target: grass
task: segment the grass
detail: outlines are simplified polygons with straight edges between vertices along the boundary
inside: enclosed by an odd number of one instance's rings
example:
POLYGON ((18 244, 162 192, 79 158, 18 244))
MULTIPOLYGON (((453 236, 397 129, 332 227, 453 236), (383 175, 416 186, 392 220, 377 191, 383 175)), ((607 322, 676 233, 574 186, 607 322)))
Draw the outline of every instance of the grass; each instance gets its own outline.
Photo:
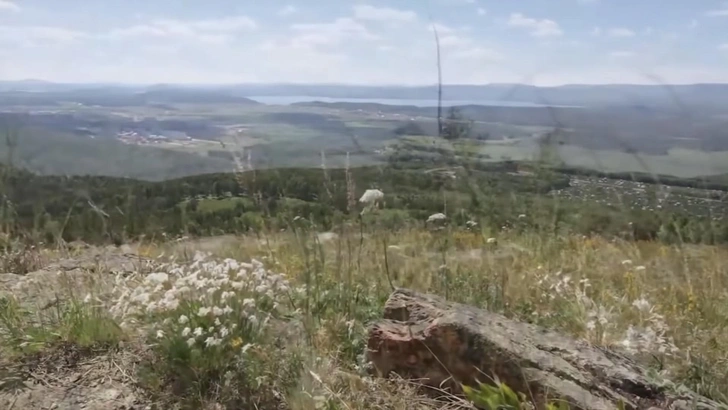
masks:
POLYGON ((103 306, 90 299, 86 301, 72 300, 65 301, 47 310, 30 311, 25 308, 12 297, 0 298, 0 350, 9 355, 25 355, 69 344, 84 348, 108 348, 116 346, 124 337, 123 331, 116 323, 103 306))
POLYGON ((158 258, 152 273, 118 277, 112 296, 105 300, 68 300, 48 310, 25 311, 16 298, 5 298, 0 306, 0 350, 21 357, 69 344, 80 346, 116 346, 125 339, 140 339, 150 352, 134 376, 153 402, 192 408, 245 408, 336 409, 410 409, 414 402, 421 408, 472 408, 477 400, 513 400, 504 390, 483 389, 468 399, 446 404, 418 395, 410 381, 370 379, 364 357, 368 326, 379 317, 393 286, 406 287, 439 295, 553 329, 599 346, 612 346, 632 352, 655 375, 720 401, 728 402, 728 281, 728 249, 721 247, 628 241, 568 234, 555 236, 529 229, 490 231, 471 225, 469 229, 446 225, 437 231, 415 223, 396 230, 387 223, 393 210, 375 210, 359 223, 348 221, 332 229, 339 235, 322 237, 312 222, 304 218, 291 219, 286 231, 262 230, 213 247, 209 256, 189 254, 190 247, 170 242, 147 242, 142 249, 146 257, 158 258))
MULTIPOLYGON (((215 249, 205 269, 201 262, 184 262, 159 269, 169 274, 138 288, 129 283, 132 295, 149 294, 151 299, 141 299, 144 309, 131 316, 146 329, 145 338, 155 355, 137 376, 157 400, 183 402, 192 407, 216 402, 228 407, 285 403, 291 408, 406 408, 408 400, 420 400, 425 408, 439 408, 445 405, 418 396, 402 382, 373 381, 365 375, 363 357, 367 326, 378 317, 391 289, 391 284, 433 293, 547 327, 601 346, 617 346, 635 353, 653 373, 718 400, 726 401, 728 378, 723 370, 728 360, 728 249, 704 246, 673 246, 647 242, 628 242, 576 236, 550 237, 528 233, 499 233, 459 230, 429 231, 417 228, 393 232, 373 224, 365 227, 363 243, 355 226, 345 227, 338 237, 321 243, 301 219, 293 232, 270 232, 258 238, 246 237, 215 249), (165 300, 168 290, 185 286, 179 280, 200 269, 196 279, 205 282, 199 290, 177 296, 179 303, 171 308, 149 311, 150 302, 165 300), (232 288, 238 268, 218 270, 226 257, 245 262, 256 258, 262 262, 248 268, 248 272, 263 272, 242 287, 232 288), (207 312, 215 307, 233 309, 229 315, 207 312), (286 282, 268 270, 286 273, 286 282), (223 336, 218 333, 223 326, 230 329, 236 328, 223 336), (492 235, 497 236, 497 245, 486 241, 492 235), (256 315, 256 325, 249 323, 250 315, 256 315), (196 328, 203 329, 200 337, 193 336, 196 328)), ((147 244, 148 255, 180 253, 174 243, 147 244)), ((98 338, 104 332, 92 332, 86 339, 98 338)))

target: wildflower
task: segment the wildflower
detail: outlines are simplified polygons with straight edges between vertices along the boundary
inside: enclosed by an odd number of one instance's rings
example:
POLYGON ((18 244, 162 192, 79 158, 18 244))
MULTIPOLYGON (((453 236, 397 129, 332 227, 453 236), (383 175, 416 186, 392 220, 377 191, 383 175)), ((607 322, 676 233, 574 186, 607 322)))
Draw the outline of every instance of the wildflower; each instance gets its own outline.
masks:
POLYGON ((202 335, 204 331, 201 327, 197 327, 194 331, 193 334, 198 337, 202 335))
POLYGON ((631 304, 636 308, 641 311, 647 311, 650 309, 651 305, 646 299, 642 298, 636 300, 631 304))
POLYGON ((164 332, 162 330, 158 330, 156 334, 156 336, 159 340, 160 339, 164 337, 164 332))
POLYGON ((628 259, 627 260, 623 260, 621 263, 626 266, 627 265, 632 265, 633 263, 633 261, 628 259))
POLYGON ((233 309, 230 307, 226 305, 222 310, 223 314, 229 314, 233 312, 233 309))
POLYGON ((434 214, 429 216, 426 222, 429 223, 437 222, 441 222, 445 220, 448 217, 442 213, 436 213, 434 214))
POLYGON ((635 266, 635 271, 645 271, 646 269, 646 267, 641 265, 636 267, 635 266))
POLYGON ((240 337, 235 337, 237 338, 232 339, 230 343, 232 348, 237 348, 241 346, 243 341, 242 340, 240 337))
POLYGON ((181 333, 183 337, 187 337, 191 332, 191 329, 189 327, 185 327, 181 333))
POLYGON ((212 308, 212 312, 215 317, 220 316, 223 314, 223 310, 220 308, 216 306, 212 308))
POLYGON ((169 275, 166 273, 162 272, 158 272, 156 273, 152 273, 147 276, 145 280, 145 282, 149 283, 153 283, 160 284, 167 282, 169 279, 169 275))
POLYGON ((220 344, 221 342, 221 340, 217 338, 210 336, 204 342, 207 347, 216 346, 220 344))
POLYGON ((187 339, 187 345, 191 347, 193 345, 196 343, 196 339, 194 338, 191 338, 187 339))
POLYGON ((229 335, 230 333, 230 332, 225 326, 221 327, 220 332, 221 337, 223 337, 223 338, 229 335))
POLYGON ((206 307, 200 307, 197 314, 200 318, 201 317, 207 316, 210 313, 211 309, 206 307))
POLYGON ((181 315, 178 320, 178 323, 183 325, 189 322, 189 318, 185 315, 181 315))
POLYGON ((496 240, 498 239, 490 237, 492 238, 488 238, 486 241, 487 244, 494 244, 498 241, 496 240))
POLYGON ((384 196, 383 192, 377 189, 367 189, 364 193, 360 199, 359 202, 367 204, 374 204, 382 200, 384 196))

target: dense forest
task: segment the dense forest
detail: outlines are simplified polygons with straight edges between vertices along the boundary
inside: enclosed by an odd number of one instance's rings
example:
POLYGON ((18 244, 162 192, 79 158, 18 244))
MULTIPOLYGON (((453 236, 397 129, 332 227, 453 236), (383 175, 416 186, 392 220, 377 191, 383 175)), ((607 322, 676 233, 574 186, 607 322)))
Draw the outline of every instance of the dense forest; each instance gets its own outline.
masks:
MULTIPOLYGON (((535 228, 554 235, 563 231, 621 236, 639 239, 656 239, 714 243, 728 241, 728 223, 722 219, 692 215, 689 206, 683 212, 631 209, 596 202, 589 205, 561 200, 549 193, 569 186, 569 174, 578 170, 539 169, 513 162, 499 164, 457 167, 448 172, 427 172, 416 165, 355 168, 351 170, 284 169, 221 174, 208 174, 161 182, 149 182, 123 178, 40 176, 14 169, 4 168, 2 181, 3 203, 2 210, 3 232, 13 237, 48 243, 75 240, 118 243, 143 237, 152 238, 246 232, 267 229, 288 229, 296 216, 308 220, 321 230, 330 229, 339 221, 384 224, 393 229, 413 224, 423 224, 431 213, 447 212, 452 224, 465 227, 468 221, 477 221, 486 230, 535 228), (366 189, 378 188, 386 194, 383 208, 360 219, 361 204, 355 202, 366 189), (512 172, 529 168, 529 173, 512 172)), ((668 181, 686 186, 698 186, 705 181, 668 181)), ((716 181, 713 187, 728 190, 728 186, 716 181)))

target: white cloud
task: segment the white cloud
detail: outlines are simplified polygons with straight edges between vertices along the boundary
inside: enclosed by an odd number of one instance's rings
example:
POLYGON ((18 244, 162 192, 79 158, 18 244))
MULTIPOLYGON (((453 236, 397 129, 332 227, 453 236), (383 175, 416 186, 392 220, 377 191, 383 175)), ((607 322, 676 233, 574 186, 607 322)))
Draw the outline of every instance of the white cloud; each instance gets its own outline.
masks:
POLYGON ((725 43, 718 46, 719 51, 720 50, 724 51, 728 51, 728 43, 725 43))
POLYGON ((17 4, 9 0, 0 0, 0 11, 5 11, 18 12, 22 9, 17 4))
POLYGON ((512 13, 508 21, 508 25, 515 27, 524 28, 529 30, 531 35, 535 37, 539 37, 560 36, 564 34, 558 23, 549 19, 536 19, 525 16, 520 13, 512 13))
POLYGON ((428 26, 428 30, 432 30, 434 28, 440 36, 444 35, 455 34, 457 30, 455 28, 439 23, 435 23, 430 26, 428 26))
POLYGON ((473 47, 467 48, 456 51, 452 53, 452 57, 463 60, 476 60, 484 62, 499 62, 505 60, 505 57, 499 52, 495 50, 477 46, 473 47))
POLYGON ((698 27, 699 25, 699 24, 698 20, 694 19, 692 19, 688 26, 690 29, 694 29, 698 27))
POLYGON ((481 7, 477 9, 477 14, 481 16, 483 16, 487 14, 487 10, 481 7))
POLYGON ((618 28, 612 28, 607 31, 607 35, 611 37, 621 38, 628 37, 633 37, 635 36, 635 32, 629 29, 620 27, 618 28))
POLYGON ((728 17, 728 4, 726 4, 723 8, 711 10, 704 13, 708 16, 713 17, 728 17))
POLYGON ((369 5, 356 5, 354 8, 354 12, 355 18, 362 20, 381 21, 386 21, 409 22, 417 19, 417 15, 415 12, 408 10, 401 10, 385 7, 376 7, 369 5))
POLYGON ((609 53, 609 56, 613 58, 626 58, 631 57, 635 55, 635 53, 631 51, 627 51, 621 50, 619 51, 613 51, 609 53))
POLYGON ((295 24, 290 27, 295 31, 298 35, 311 40, 318 39, 313 42, 324 42, 323 38, 327 38, 326 42, 337 44, 346 39, 377 40, 379 37, 370 32, 366 26, 359 22, 351 18, 337 18, 334 22, 328 23, 317 23, 295 24))
POLYGON ((87 34, 79 31, 60 27, 48 26, 0 26, 0 41, 6 41, 12 44, 17 44, 29 46, 33 46, 50 43, 69 43, 78 40, 87 36, 87 34))
POLYGON ((185 21, 170 19, 159 19, 151 22, 118 29, 111 30, 106 37, 114 39, 121 39, 133 37, 155 37, 159 38, 192 40, 204 43, 217 44, 225 43, 231 39, 230 34, 242 31, 252 31, 257 29, 258 25, 254 20, 246 16, 233 16, 223 18, 192 21, 185 21))
POLYGON ((601 27, 594 27, 591 32, 591 35, 594 36, 599 36, 602 34, 602 30, 601 27))
POLYGON ((278 14, 282 16, 288 16, 296 13, 298 10, 295 6, 291 5, 288 5, 279 10, 278 14))
POLYGON ((202 20, 189 23, 191 27, 201 30, 220 32, 243 31, 249 31, 256 30, 258 27, 257 23, 249 17, 245 16, 234 16, 218 19, 202 20))

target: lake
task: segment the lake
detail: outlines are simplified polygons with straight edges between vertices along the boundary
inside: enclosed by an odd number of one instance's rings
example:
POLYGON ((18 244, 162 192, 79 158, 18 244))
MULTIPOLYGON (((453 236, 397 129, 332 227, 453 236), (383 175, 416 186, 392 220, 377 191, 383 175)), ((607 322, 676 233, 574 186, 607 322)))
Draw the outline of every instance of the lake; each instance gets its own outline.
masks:
MULTIPOLYGON (((289 105, 294 103, 309 102, 321 102, 332 103, 341 102, 364 103, 372 103, 401 106, 405 105, 421 107, 437 107, 437 99, 395 99, 341 98, 320 97, 312 96, 250 96, 249 98, 258 102, 271 105, 289 105)), ((515 102, 484 100, 443 100, 442 105, 447 107, 452 106, 472 105, 493 106, 516 107, 545 107, 546 105, 537 104, 525 102, 515 102)))

